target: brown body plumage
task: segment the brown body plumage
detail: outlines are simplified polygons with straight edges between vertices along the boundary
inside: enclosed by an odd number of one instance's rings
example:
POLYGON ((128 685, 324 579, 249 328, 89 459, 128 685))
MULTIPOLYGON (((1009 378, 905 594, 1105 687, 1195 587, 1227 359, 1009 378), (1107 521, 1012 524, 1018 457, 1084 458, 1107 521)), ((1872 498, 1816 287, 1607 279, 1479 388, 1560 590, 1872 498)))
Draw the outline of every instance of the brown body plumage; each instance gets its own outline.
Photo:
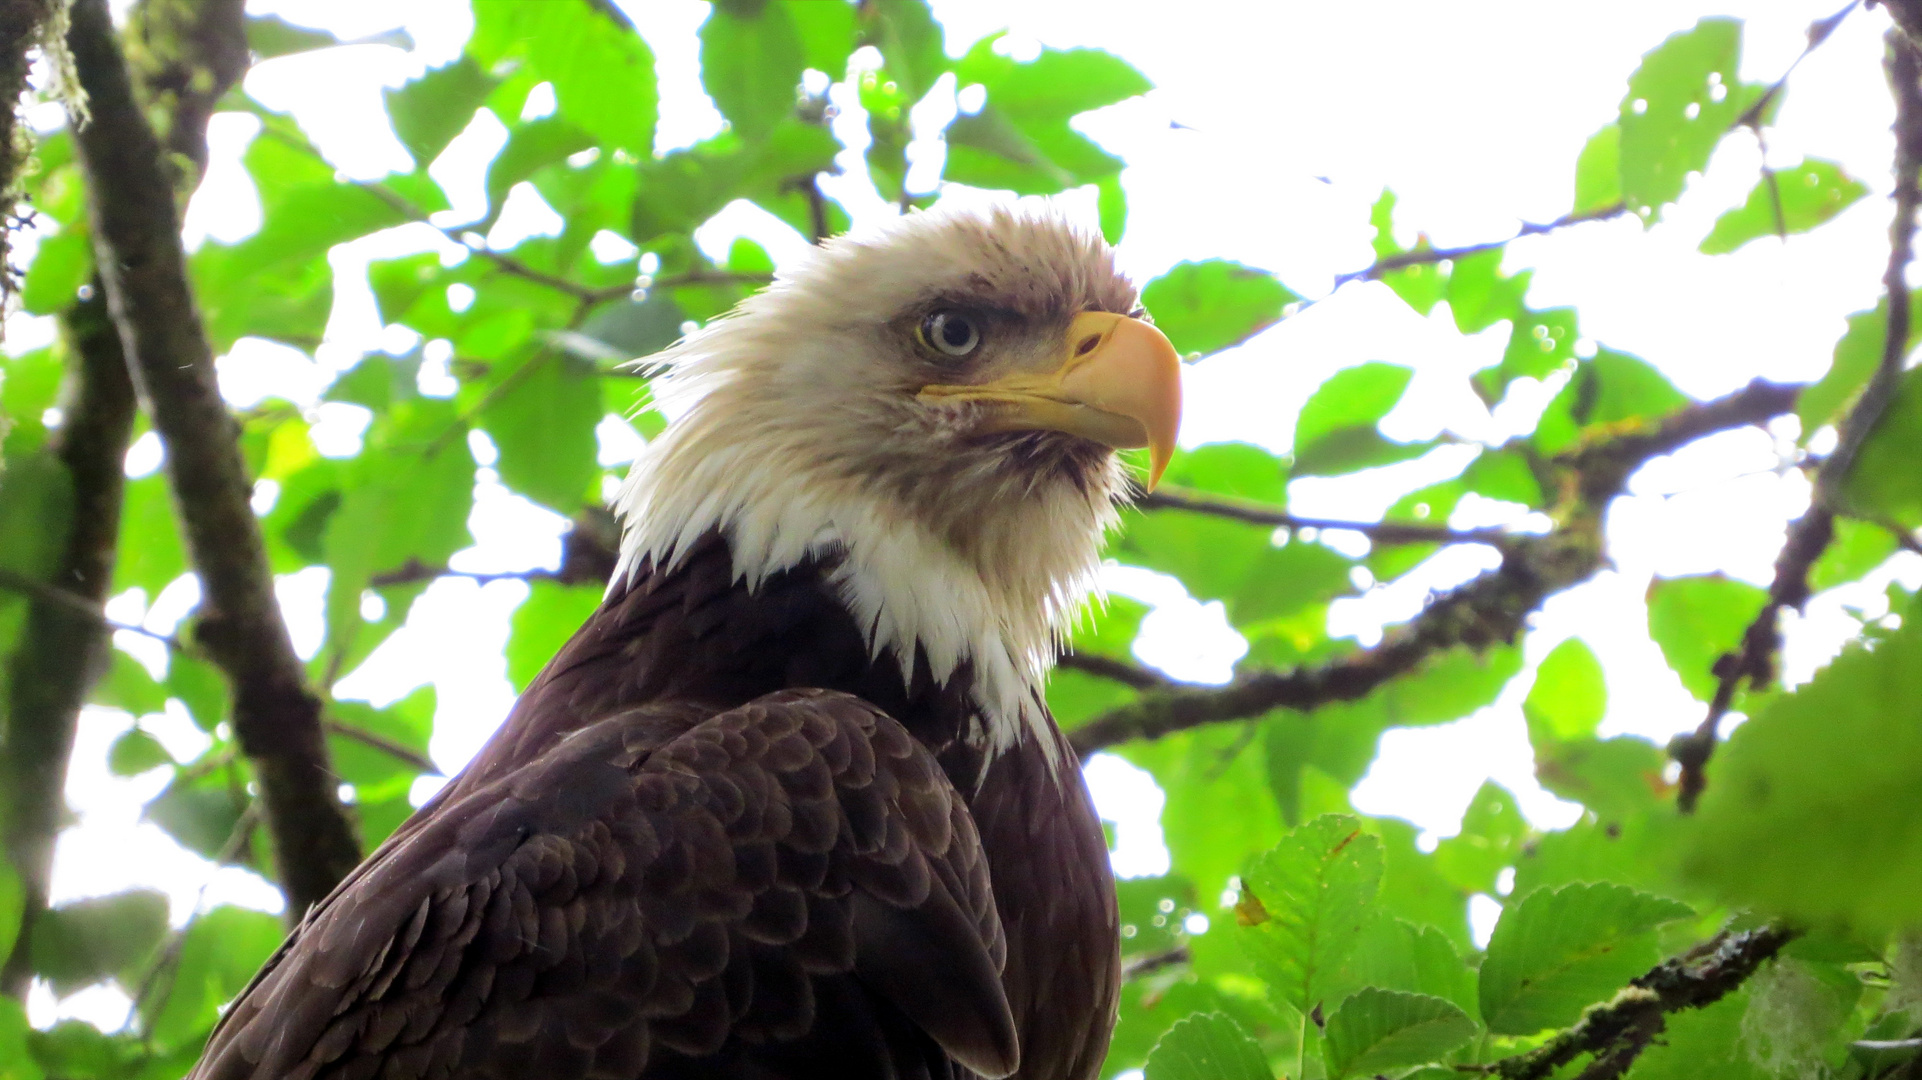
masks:
MULTIPOLYGON (((1045 669, 1065 606, 1083 585, 1116 491, 1112 453, 1065 428, 1017 431, 981 403, 927 402, 926 459, 862 464, 833 449, 753 466, 802 486, 785 496, 744 480, 740 495, 675 487, 689 457, 725 443, 729 409, 780 409, 782 392, 756 393, 753 356, 727 371, 725 334, 793 315, 824 281, 845 280, 867 252, 986 238, 1002 249, 962 277, 933 272, 878 309, 949 312, 963 286, 984 310, 1003 298, 1003 341, 1031 343, 1081 332, 1088 312, 1128 316, 1134 297, 1100 245, 1045 216, 914 220, 866 247, 845 241, 710 336, 689 341, 704 396, 636 468, 625 564, 604 604, 528 690, 486 750, 308 917, 221 1023, 195 1078, 840 1078, 1005 1076, 1082 1080, 1096 1075, 1112 1025, 1118 982, 1117 919, 1103 836, 1070 751, 1041 704, 1033 672, 1045 669), (949 610, 897 582, 919 561, 964 596, 949 610), (954 511, 985 491, 1002 493, 969 524, 954 511), (897 476, 950 487, 904 497, 897 476), (875 534, 871 521, 892 514, 909 537, 875 534), (947 496, 937 525, 914 504, 947 496), (980 561, 1025 557, 1036 565, 995 568, 980 561)), ((790 341, 831 346, 849 327, 789 320, 790 341)), ((971 392, 1006 377, 986 368, 947 373, 971 392)), ((934 396, 923 372, 876 393, 934 396)), ((1006 353, 1000 363, 1024 372, 1061 361, 1006 353)), ((768 433, 743 428, 734 439, 749 446, 768 433)))

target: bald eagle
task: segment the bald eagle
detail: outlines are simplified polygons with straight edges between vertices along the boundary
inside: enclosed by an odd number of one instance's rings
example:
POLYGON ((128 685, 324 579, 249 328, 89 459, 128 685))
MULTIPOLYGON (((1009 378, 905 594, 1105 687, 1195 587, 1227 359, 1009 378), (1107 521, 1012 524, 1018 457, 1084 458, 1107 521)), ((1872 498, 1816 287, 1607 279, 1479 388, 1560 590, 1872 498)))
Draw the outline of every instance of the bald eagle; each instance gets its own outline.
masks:
POLYGON ((346 1078, 1020 1078, 1079 1080, 1097 1075, 1118 999, 1118 915, 1103 835, 1072 751, 1045 707, 1042 687, 1066 625, 1092 585, 1102 538, 1130 486, 1115 449, 1148 446, 1153 482, 1172 451, 1179 411, 1178 359, 1102 240, 1045 209, 913 213, 872 233, 814 247, 789 274, 665 352, 662 393, 685 409, 635 464, 617 503, 625 524, 621 564, 599 609, 530 686, 484 751, 306 917, 219 1024, 193 1076, 202 1080, 346 1078))

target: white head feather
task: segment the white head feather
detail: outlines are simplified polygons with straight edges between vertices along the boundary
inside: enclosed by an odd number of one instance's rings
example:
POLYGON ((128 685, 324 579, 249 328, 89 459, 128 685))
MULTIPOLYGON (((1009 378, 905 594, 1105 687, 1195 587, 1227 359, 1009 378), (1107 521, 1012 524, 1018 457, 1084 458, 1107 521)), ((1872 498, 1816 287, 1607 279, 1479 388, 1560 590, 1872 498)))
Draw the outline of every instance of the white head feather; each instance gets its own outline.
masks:
MULTIPOLYGON (((615 506, 626 524, 618 582, 644 560, 669 568, 702 533, 719 528, 730 538, 736 576, 751 588, 812 556, 839 555, 834 581, 877 656, 891 650, 909 676, 918 645, 939 680, 970 662, 990 756, 1046 728, 1041 688, 1071 619, 1095 584, 1101 540, 1125 480, 1112 454, 1089 445, 982 439, 953 408, 918 402, 914 393, 937 375, 911 345, 911 332, 931 303, 960 299, 1014 313, 997 363, 1033 362, 1038 350, 1056 348, 1072 315, 1091 310, 1131 312, 1136 289, 1116 271, 1108 245, 1045 207, 909 214, 869 233, 838 238, 812 250, 774 284, 654 358, 668 367, 656 393, 686 411, 636 459, 615 506)), ((1040 739, 1053 761, 1055 739, 1040 739)))

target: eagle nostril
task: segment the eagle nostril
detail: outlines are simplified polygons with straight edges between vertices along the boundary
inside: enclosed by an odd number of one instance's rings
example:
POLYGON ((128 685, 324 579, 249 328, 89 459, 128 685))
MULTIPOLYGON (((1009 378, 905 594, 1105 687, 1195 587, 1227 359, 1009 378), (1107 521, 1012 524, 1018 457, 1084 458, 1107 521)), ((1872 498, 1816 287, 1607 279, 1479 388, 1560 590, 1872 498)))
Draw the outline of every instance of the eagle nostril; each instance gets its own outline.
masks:
POLYGON ((1083 338, 1076 347, 1075 357, 1085 356, 1092 351, 1100 344, 1101 336, 1097 334, 1092 334, 1083 338))

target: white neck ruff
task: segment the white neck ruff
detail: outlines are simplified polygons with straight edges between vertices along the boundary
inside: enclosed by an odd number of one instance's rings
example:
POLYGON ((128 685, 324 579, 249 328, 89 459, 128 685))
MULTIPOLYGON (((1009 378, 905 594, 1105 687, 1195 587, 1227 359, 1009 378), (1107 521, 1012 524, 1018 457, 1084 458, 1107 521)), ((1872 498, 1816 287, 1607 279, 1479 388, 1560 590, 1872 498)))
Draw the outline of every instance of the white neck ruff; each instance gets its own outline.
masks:
POLYGON ((909 681, 918 645, 937 680, 947 681, 964 662, 972 664, 972 695, 984 722, 971 736, 990 758, 1034 737, 1054 769, 1061 753, 1042 691, 1067 624, 1093 585, 1097 566, 1092 543, 1087 566, 1051 598, 1027 599, 998 595, 982 574, 902 509, 863 493, 848 481, 806 476, 780 447, 704 439, 699 425, 675 424, 636 460, 615 504, 626 527, 615 581, 627 579, 643 560, 670 571, 701 535, 717 528, 730 542, 735 578, 754 591, 771 576, 813 558, 834 558, 831 582, 866 637, 872 660, 891 650, 909 681))

